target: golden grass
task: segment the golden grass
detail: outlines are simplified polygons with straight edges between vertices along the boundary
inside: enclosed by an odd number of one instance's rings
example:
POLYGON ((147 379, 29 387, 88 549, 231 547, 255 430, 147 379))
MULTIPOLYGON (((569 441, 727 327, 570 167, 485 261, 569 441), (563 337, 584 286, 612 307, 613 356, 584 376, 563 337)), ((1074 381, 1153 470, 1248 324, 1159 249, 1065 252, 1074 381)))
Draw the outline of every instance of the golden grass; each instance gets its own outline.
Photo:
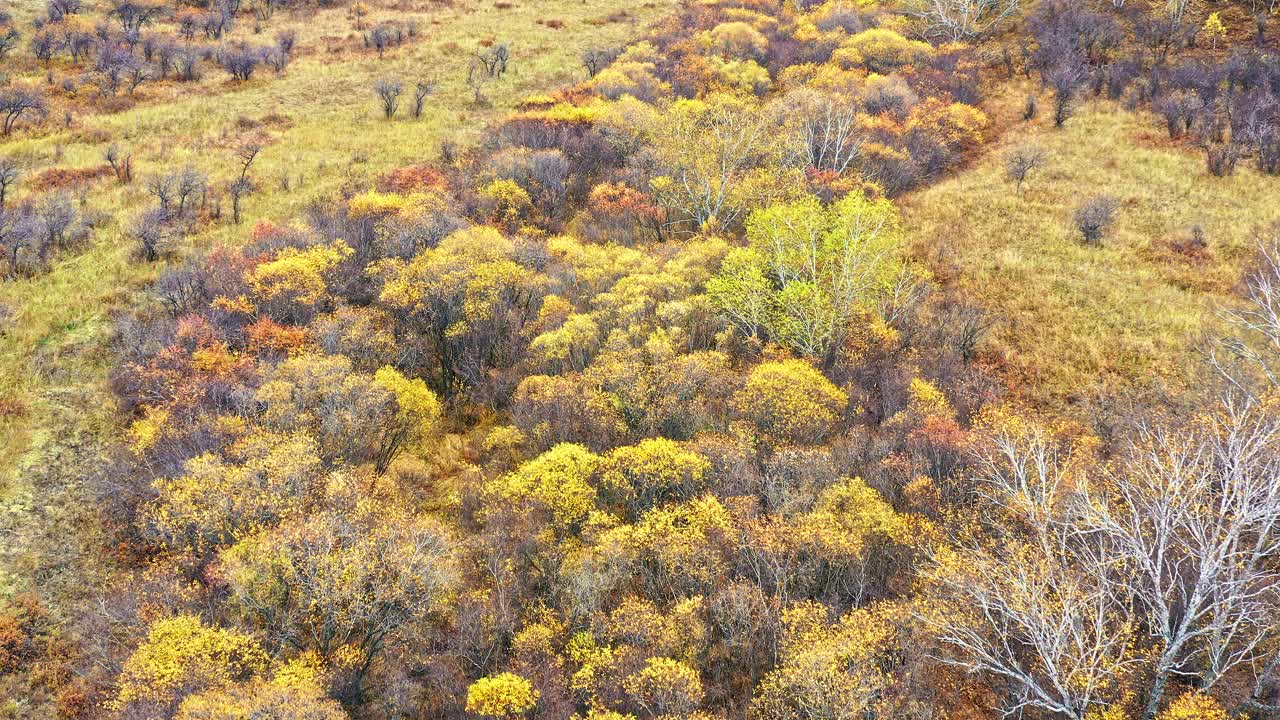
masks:
MULTIPOLYGON (((1196 343, 1213 330, 1216 310, 1237 300, 1231 294, 1257 228, 1280 218, 1280 181, 1243 167, 1231 178, 1211 178, 1199 150, 1170 142, 1156 118, 1102 103, 1088 105, 1062 129, 1054 130, 1048 117, 1013 125, 969 169, 904 199, 901 208, 917 254, 928 258, 940 275, 990 311, 996 322, 984 344, 985 357, 1002 367, 1015 395, 1055 410, 1129 389, 1177 393, 1193 381, 1197 367, 1196 343), (1111 194, 1121 202, 1114 227, 1100 248, 1083 245, 1071 220, 1074 209, 1087 197, 1100 193, 1111 194), (1049 152, 1048 166, 1028 182, 1020 199, 1004 176, 1007 152, 1022 144, 1038 144, 1049 152), (1194 224, 1202 226, 1209 245, 1203 256, 1174 250, 1170 244, 1186 237, 1194 224)), ((1004 103, 1003 113, 1017 112, 1013 103, 1004 103)))
POLYGON ((229 223, 229 202, 223 204, 226 220, 189 239, 188 252, 222 242, 237 243, 258 218, 284 222, 296 217, 312 200, 333 198, 348 182, 358 184, 391 167, 435 159, 442 138, 464 146, 480 139, 486 126, 512 110, 521 98, 580 80, 584 75, 577 56, 586 47, 623 43, 669 8, 672 0, 633 4, 619 1, 521 0, 504 9, 491 2, 460 2, 450 7, 426 3, 406 10, 375 9, 370 19, 417 18, 420 35, 380 58, 362 45, 340 6, 304 19, 278 12, 260 36, 252 36, 252 20, 244 19, 234 36, 265 45, 279 28, 296 27, 301 52, 283 77, 262 67, 249 83, 231 84, 222 70, 209 66, 205 79, 194 87, 169 83, 143 87, 139 104, 119 114, 79 116, 71 129, 14 137, 0 145, 0 154, 17 154, 39 167, 90 167, 101 163, 104 150, 112 140, 134 154, 136 182, 124 187, 102 180, 85 195, 88 206, 106 211, 113 220, 98 231, 88 249, 58 257, 50 274, 0 285, 0 303, 15 314, 0 331, 0 487, 21 488, 22 468, 43 461, 74 417, 78 430, 101 436, 117 429, 106 381, 110 360, 106 347, 114 315, 126 308, 162 267, 137 262, 124 232, 130 218, 151 204, 143 185, 147 177, 192 163, 223 185, 236 172, 235 145, 249 132, 266 131, 270 142, 254 164, 252 174, 262 189, 245 202, 245 225, 229 223), (487 40, 510 43, 513 59, 508 75, 485 89, 490 104, 476 108, 464 80, 469 54, 487 40), (382 120, 371 86, 379 78, 398 78, 407 86, 400 113, 393 121, 382 120), (410 88, 420 79, 439 83, 421 119, 409 118, 410 88), (275 114, 289 120, 246 131, 242 118, 257 120, 275 114), (283 191, 279 178, 288 174, 293 190, 283 191), (563 28, 550 28, 538 21, 560 20, 563 28))

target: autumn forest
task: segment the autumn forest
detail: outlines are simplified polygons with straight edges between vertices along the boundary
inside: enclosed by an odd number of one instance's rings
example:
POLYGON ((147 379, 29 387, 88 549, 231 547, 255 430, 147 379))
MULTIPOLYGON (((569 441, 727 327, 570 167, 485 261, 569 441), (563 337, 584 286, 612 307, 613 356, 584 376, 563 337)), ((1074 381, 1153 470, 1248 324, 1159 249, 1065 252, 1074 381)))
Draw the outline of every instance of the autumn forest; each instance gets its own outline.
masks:
POLYGON ((0 6, 0 718, 159 720, 1273 720, 1280 717, 1280 3, 1271 0, 108 0, 12 0, 0 6))

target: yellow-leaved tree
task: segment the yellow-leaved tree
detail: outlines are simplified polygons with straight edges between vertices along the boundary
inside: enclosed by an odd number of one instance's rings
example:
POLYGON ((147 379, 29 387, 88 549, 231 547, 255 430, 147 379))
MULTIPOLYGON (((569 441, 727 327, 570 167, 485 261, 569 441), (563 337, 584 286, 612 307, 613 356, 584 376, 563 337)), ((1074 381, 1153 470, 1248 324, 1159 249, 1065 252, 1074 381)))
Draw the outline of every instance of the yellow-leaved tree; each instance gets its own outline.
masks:
POLYGON ((813 195, 753 211, 746 221, 749 245, 728 253, 719 273, 707 283, 707 291, 715 305, 747 335, 768 337, 806 355, 826 360, 839 350, 855 322, 869 323, 882 317, 881 306, 901 284, 914 282, 914 274, 904 265, 898 255, 902 237, 897 212, 887 199, 874 200, 854 191, 826 209, 813 195))

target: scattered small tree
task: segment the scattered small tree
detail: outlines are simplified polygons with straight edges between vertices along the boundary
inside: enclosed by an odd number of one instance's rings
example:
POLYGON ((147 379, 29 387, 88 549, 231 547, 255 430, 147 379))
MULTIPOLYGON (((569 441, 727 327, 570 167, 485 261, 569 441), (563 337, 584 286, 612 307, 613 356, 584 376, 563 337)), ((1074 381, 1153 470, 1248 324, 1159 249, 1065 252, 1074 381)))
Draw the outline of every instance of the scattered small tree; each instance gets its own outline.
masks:
POLYGON ((399 99, 402 92, 402 86, 400 82, 395 80, 383 79, 375 83, 374 90, 381 103, 384 116, 388 120, 392 119, 399 107, 399 99))
POLYGON ((1214 12, 1209 15, 1204 24, 1202 30, 1211 40, 1211 48, 1216 50, 1216 45, 1219 40, 1225 38, 1227 33, 1226 29, 1220 18, 1219 12, 1214 12))
POLYGON ((1098 245, 1112 224, 1119 204, 1116 199, 1108 195, 1096 195, 1083 203, 1074 213, 1074 221, 1085 243, 1091 245, 1098 245))
POLYGON ((296 44, 297 35, 295 30, 284 30, 276 35, 276 46, 282 51, 287 54, 291 54, 296 44))
POLYGON ((36 117, 43 118, 48 115, 48 108, 44 98, 41 94, 31 90, 14 88, 0 90, 0 136, 8 136, 17 125, 19 121, 25 117, 36 117))
POLYGON ((491 77, 483 63, 474 57, 468 66, 466 78, 466 85, 472 91, 474 104, 478 106, 486 104, 486 99, 484 93, 484 87, 491 77))
POLYGON ((1216 177, 1224 177, 1232 175, 1243 151, 1239 144, 1233 141, 1217 142, 1206 140, 1201 143, 1206 155, 1206 165, 1210 174, 1216 177))
POLYGON ((414 102, 412 110, 412 115, 415 119, 421 117, 427 98, 435 91, 435 83, 425 82, 419 82, 415 85, 414 92, 414 102))
POLYGON ((1024 183, 1032 173, 1042 168, 1047 158, 1046 152, 1043 147, 1032 145, 1023 145, 1010 152, 1006 159, 1006 175, 1009 180, 1015 182, 1017 195, 1021 197, 1024 183))
POLYGON ((1073 58, 1064 61, 1057 67, 1048 73, 1047 80, 1054 92, 1054 119, 1055 127, 1062 127, 1068 119, 1074 115, 1077 103, 1077 93, 1087 76, 1087 72, 1082 64, 1077 60, 1073 58))
POLYGON ((4 208, 8 196, 19 180, 21 172, 17 162, 12 157, 0 157, 0 212, 4 208))
POLYGON ((132 165, 132 155, 123 153, 117 144, 113 144, 109 146, 104 155, 104 158, 111 167, 115 176, 120 184, 127 184, 131 183, 133 178, 132 165))
POLYGON ((243 177, 234 181, 230 186, 228 190, 232 200, 233 222, 240 225, 241 219, 241 203, 242 199, 253 191, 253 183, 248 179, 243 177))
POLYGON ((507 71, 510 58, 510 50, 506 44, 497 44, 482 52, 475 53, 474 57, 482 66, 490 78, 500 78, 507 71))
POLYGON ((169 251, 171 234, 166 213, 161 208, 154 208, 143 213, 135 219, 128 231, 138 244, 139 253, 146 262, 154 262, 169 251))
POLYGON ((257 67, 264 60, 264 54, 260 48, 254 48, 244 44, 239 44, 223 48, 218 54, 218 62, 233 78, 239 81, 248 81, 257 67))
POLYGON ((0 30, 0 59, 4 59, 13 49, 17 47, 21 38, 21 34, 15 28, 10 27, 0 30))
POLYGON ((583 52, 581 56, 581 60, 588 73, 588 78, 594 78, 598 72, 606 67, 614 61, 621 52, 616 48, 605 49, 591 48, 583 52))

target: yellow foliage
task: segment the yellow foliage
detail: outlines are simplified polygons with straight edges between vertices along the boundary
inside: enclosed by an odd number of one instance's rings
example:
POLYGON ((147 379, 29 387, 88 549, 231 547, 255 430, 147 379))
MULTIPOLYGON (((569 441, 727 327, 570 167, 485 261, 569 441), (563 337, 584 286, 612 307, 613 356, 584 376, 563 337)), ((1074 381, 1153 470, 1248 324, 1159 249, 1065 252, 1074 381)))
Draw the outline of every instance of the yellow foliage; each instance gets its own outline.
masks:
POLYGON ((705 474, 710 470, 710 462, 702 456, 686 449, 679 443, 663 438, 645 440, 636 445, 613 449, 606 457, 601 479, 603 489, 627 503, 635 510, 642 510, 668 498, 682 498, 691 496, 702 489, 705 474))
POLYGON ((517 717, 533 709, 537 702, 539 693, 527 679, 510 672, 505 672, 497 675, 483 678, 471 684, 467 692, 466 711, 487 718, 512 718, 517 717))
POLYGON ((924 132, 953 150, 960 151, 978 146, 982 142, 984 133, 989 124, 989 120, 981 110, 970 105, 956 102, 947 103, 936 98, 929 98, 913 107, 905 125, 906 130, 924 132))
POLYGON ((761 58, 768 50, 768 40, 761 32, 745 21, 733 21, 719 24, 702 36, 702 42, 712 52, 730 59, 761 58))
POLYGON ((248 272, 246 279, 257 295, 267 300, 285 299, 305 305, 314 305, 322 299, 326 291, 327 276, 344 260, 353 254, 353 250, 342 241, 336 241, 330 245, 319 245, 305 249, 288 247, 280 251, 273 260, 262 263, 248 272))
POLYGON ((762 95, 769 89, 771 81, 768 70, 752 59, 723 61, 718 58, 713 58, 712 63, 719 75, 721 83, 729 90, 736 92, 754 95, 762 95))
POLYGON ((676 587, 688 587, 699 591, 720 577, 724 564, 717 542, 725 539, 733 530, 734 524, 731 515, 714 495, 705 494, 684 503, 654 508, 645 513, 631 529, 628 539, 629 544, 640 551, 641 556, 651 558, 662 578, 676 587))
POLYGON ((166 705, 174 701, 178 693, 196 688, 221 688, 257 675, 267 668, 268 658, 255 640, 231 630, 204 625, 199 618, 191 615, 181 615, 173 618, 157 621, 150 626, 146 639, 125 661, 120 677, 118 694, 110 704, 113 709, 121 710, 134 703, 152 703, 166 705))
POLYGON ((655 657, 647 660, 644 668, 624 679, 623 686, 633 700, 656 716, 685 714, 693 711, 702 700, 703 692, 701 680, 696 670, 685 663, 671 658, 655 657))
POLYGON ((440 402, 435 393, 430 390, 422 380, 417 378, 409 379, 393 367, 384 366, 374 373, 374 381, 394 396, 398 407, 397 416, 398 420, 409 432, 411 441, 417 442, 433 433, 440 418, 442 410, 440 402))
POLYGON ((799 443, 816 443, 832 431, 848 402, 848 396, 808 363, 794 359, 761 363, 752 370, 745 385, 733 398, 735 410, 742 417, 751 420, 764 435, 778 440, 799 443))
POLYGON ((869 487, 859 478, 841 480, 823 491, 814 510, 803 517, 800 536, 819 548, 819 554, 832 558, 861 558, 867 544, 877 537, 900 541, 907 541, 907 524, 902 516, 898 515, 876 490, 869 487))
POLYGON ((485 485, 486 504, 489 512, 496 513, 514 504, 532 503, 546 510, 559 528, 566 529, 583 520, 595 505, 595 490, 589 481, 600 463, 600 458, 580 445, 564 443, 557 445, 538 457, 520 466, 517 470, 485 485))
POLYGON ((1205 33, 1210 36, 1214 49, 1219 40, 1226 37, 1227 31, 1221 20, 1219 12, 1211 12, 1207 18, 1202 28, 1205 33))
POLYGON ((147 406, 144 409, 144 417, 133 422, 130 426, 128 433, 130 448, 134 453, 140 455, 151 449, 163 435, 169 420, 169 413, 165 409, 147 406))
POLYGON ((844 68, 863 67, 872 72, 883 74, 891 72, 899 68, 923 61, 931 54, 932 50, 928 43, 909 40, 893 30, 882 28, 871 28, 848 38, 832 56, 832 61, 844 68))
POLYGON ((528 214, 532 207, 532 201, 527 191, 514 181, 505 179, 495 179, 479 190, 479 196, 493 204, 495 219, 501 222, 508 223, 517 222, 528 214))
POLYGON ((318 492, 321 478, 320 462, 314 442, 308 436, 257 432, 235 443, 229 450, 227 459, 211 453, 205 453, 187 461, 182 475, 175 478, 160 478, 153 483, 157 493, 156 501, 144 509, 144 517, 159 536, 171 545, 202 553, 220 545, 228 544, 255 531, 298 513, 318 492))
POLYGON ((759 685, 752 707, 754 717, 760 720, 806 720, 810 718, 857 717, 865 713, 889 681, 887 673, 881 669, 881 657, 892 648, 893 628, 877 609, 855 609, 846 614, 836 623, 829 623, 827 608, 816 603, 804 601, 783 613, 782 657, 777 667, 766 675, 759 685))
POLYGON ((367 217, 398 213, 406 205, 407 199, 404 195, 393 193, 383 193, 371 190, 352 197, 348 202, 347 211, 350 219, 362 219, 367 217))
POLYGON ((591 314, 575 313, 568 316, 559 327, 539 335, 530 343, 530 348, 543 362, 573 370, 580 370, 584 369, 598 347, 600 339, 600 329, 591 314))
POLYGON ((274 673, 270 682, 259 678, 187 697, 178 708, 176 720, 257 720, 264 717, 273 720, 346 720, 348 716, 339 704, 327 696, 324 689, 323 661, 313 653, 307 652, 282 664, 274 673))
POLYGON ((1158 716, 1157 720, 1228 720, 1228 713, 1218 700, 1204 692, 1195 690, 1191 690, 1180 695, 1169 704, 1158 716))

